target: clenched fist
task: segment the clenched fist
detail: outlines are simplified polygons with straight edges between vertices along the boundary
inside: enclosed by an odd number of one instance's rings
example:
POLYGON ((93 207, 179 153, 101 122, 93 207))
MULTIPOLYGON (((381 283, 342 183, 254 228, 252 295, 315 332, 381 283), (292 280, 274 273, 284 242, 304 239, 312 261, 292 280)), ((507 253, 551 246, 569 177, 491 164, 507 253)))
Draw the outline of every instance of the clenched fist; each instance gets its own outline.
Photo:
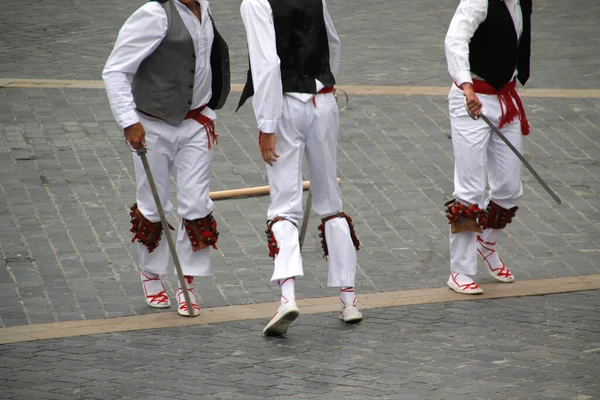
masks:
POLYGON ((480 115, 482 107, 481 103, 473 89, 473 85, 466 82, 462 84, 462 88, 464 92, 466 99, 467 107, 470 113, 473 117, 477 117, 480 115))
POLYGON ((124 136, 130 144, 133 149, 137 150, 140 146, 145 147, 146 146, 145 137, 145 131, 141 123, 137 123, 132 125, 124 129, 124 136))

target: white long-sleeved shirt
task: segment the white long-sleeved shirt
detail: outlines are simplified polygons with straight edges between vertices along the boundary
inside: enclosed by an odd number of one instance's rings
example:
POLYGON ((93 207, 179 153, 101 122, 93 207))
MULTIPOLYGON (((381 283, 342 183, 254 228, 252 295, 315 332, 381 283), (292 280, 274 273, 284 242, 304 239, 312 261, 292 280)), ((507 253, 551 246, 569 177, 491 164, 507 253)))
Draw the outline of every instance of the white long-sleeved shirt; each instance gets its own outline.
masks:
MULTIPOLYGON (((280 66, 280 60, 277 53, 276 44, 276 37, 273 19, 273 13, 268 0, 243 0, 240 9, 247 35, 249 53, 254 89, 254 93, 252 101, 258 125, 258 129, 264 133, 274 133, 278 121, 282 113, 283 95, 280 66)), ((332 20, 327 10, 325 0, 323 0, 323 10, 329 46, 330 60, 330 69, 334 76, 338 74, 340 62, 340 42, 332 20)), ((304 102, 309 101, 314 95, 303 93, 286 93, 285 95, 293 96, 304 102)), ((317 80, 317 92, 325 86, 317 80)))
MULTIPOLYGON (((107 61, 102 74, 112 111, 119 126, 123 129, 139 122, 131 86, 131 82, 141 63, 145 59, 158 47, 166 35, 168 26, 168 20, 164 8, 157 2, 148 2, 132 14, 124 24, 120 31, 113 50, 107 61)), ((210 66, 210 59, 211 49, 214 37, 213 27, 209 15, 209 4, 207 0, 195 0, 201 5, 202 22, 183 4, 178 1, 174 0, 178 11, 193 40, 196 59, 196 65, 191 109, 197 108, 208 103, 211 97, 212 72, 210 66)), ((202 113, 214 120, 216 116, 212 110, 206 109, 202 113)))
MULTIPOLYGON (((462 0, 459 5, 450 24, 445 40, 445 50, 449 73, 459 86, 466 82, 472 83, 472 78, 478 78, 477 75, 471 73, 469 59, 469 43, 475 32, 481 23, 487 18, 488 4, 488 0, 462 0)), ((519 0, 504 0, 513 20, 517 34, 519 39, 523 31, 523 25, 521 9, 519 0)))

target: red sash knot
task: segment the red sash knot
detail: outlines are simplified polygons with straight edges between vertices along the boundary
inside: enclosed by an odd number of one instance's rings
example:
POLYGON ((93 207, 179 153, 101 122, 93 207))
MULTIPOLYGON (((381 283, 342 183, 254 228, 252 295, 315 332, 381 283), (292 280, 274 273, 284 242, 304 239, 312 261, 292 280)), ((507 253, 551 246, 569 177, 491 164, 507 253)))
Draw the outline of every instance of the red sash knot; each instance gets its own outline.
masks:
POLYGON ((516 79, 506 84, 499 90, 494 89, 487 81, 473 79, 473 88, 476 94, 497 95, 501 109, 501 116, 499 126, 500 129, 505 125, 511 122, 517 117, 519 118, 521 127, 522 134, 527 136, 530 132, 530 128, 521 99, 516 89, 516 79))

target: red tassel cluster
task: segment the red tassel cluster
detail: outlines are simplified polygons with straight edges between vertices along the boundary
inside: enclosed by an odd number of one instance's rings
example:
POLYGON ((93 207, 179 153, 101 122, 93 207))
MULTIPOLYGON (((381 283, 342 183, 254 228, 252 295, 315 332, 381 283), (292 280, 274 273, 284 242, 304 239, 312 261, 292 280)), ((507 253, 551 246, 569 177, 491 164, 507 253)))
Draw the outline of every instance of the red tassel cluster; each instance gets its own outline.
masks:
POLYGON ((132 243, 136 241, 136 240, 143 244, 148 248, 148 252, 151 254, 158 245, 162 235, 162 226, 160 222, 151 222, 145 218, 139 209, 136 202, 134 205, 130 207, 130 221, 132 225, 130 230, 133 234, 132 243))
POLYGON ((499 123, 499 128, 501 128, 518 117, 521 127, 521 131, 523 135, 528 135, 530 132, 530 125, 527 119, 526 113, 519 95, 516 89, 516 80, 507 83, 499 90, 494 89, 490 84, 482 80, 474 79, 473 82, 473 87, 475 92, 480 94, 497 95, 501 110, 501 117, 499 123))
POLYGON ((467 206, 459 202, 455 198, 449 202, 445 204, 446 208, 445 211, 446 213, 446 217, 450 223, 456 222, 462 218, 476 218, 481 226, 487 222, 486 213, 479 208, 478 204, 474 204, 467 206))
POLYGON ((191 243, 193 251, 198 251, 210 246, 211 246, 215 249, 218 249, 216 245, 219 235, 216 221, 211 213, 206 217, 193 220, 183 219, 183 227, 186 231, 191 243))
POLYGON ((277 222, 286 219, 282 217, 277 217, 272 220, 269 220, 266 222, 267 228, 265 231, 267 238, 267 243, 269 251, 269 257, 274 259, 276 254, 279 254, 279 249, 278 244, 273 233, 272 228, 273 224, 277 222))
POLYGON ((341 211, 340 213, 322 219, 322 223, 318 227, 320 232, 319 237, 321 238, 321 242, 324 253, 324 257, 328 257, 328 249, 325 232, 325 226, 326 222, 334 218, 345 218, 348 224, 350 231, 351 238, 354 246, 357 251, 360 250, 360 242, 356 234, 352 218, 341 211))
POLYGON ((490 201, 487 208, 485 212, 486 218, 485 223, 480 221, 481 228, 501 229, 505 228, 507 224, 511 223, 519 207, 516 206, 510 209, 506 209, 498 205, 492 201, 490 201))
POLYGON ((213 144, 218 144, 218 136, 215 131, 215 127, 214 120, 201 113, 207 106, 203 106, 193 110, 191 110, 186 114, 185 119, 193 119, 204 127, 207 135, 208 141, 208 149, 211 150, 213 144))

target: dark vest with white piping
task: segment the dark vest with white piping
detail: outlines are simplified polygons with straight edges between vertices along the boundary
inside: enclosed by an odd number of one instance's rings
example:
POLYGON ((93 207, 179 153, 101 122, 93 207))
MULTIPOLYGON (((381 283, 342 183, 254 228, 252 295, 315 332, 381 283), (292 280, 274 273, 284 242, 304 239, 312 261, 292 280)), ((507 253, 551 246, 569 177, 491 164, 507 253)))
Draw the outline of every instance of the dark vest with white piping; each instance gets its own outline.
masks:
POLYGON ((531 24, 532 0, 520 0, 523 24, 523 31, 519 40, 510 12, 503 0, 488 0, 488 8, 486 20, 479 25, 469 44, 469 53, 470 71, 482 78, 497 90, 498 90, 511 80, 515 70, 517 68, 519 81, 524 85, 530 76, 531 24))
MULTIPOLYGON (((191 107, 196 64, 196 56, 192 38, 176 8, 173 0, 157 0, 165 10, 168 20, 168 30, 160 45, 140 65, 133 78, 132 85, 132 91, 137 108, 149 114, 157 117, 173 125, 179 125, 191 107)), ((212 73, 212 96, 207 106, 212 109, 220 109, 224 105, 230 89, 229 56, 227 44, 218 32, 210 15, 214 31, 214 40, 212 44, 210 61, 212 73)))
MULTIPOLYGON (((276 40, 276 48, 280 63, 283 93, 294 92, 316 94, 316 79, 326 86, 331 86, 335 84, 335 79, 330 69, 330 57, 327 33, 324 17, 322 0, 268 0, 272 8, 276 40)), ((251 70, 249 69, 247 76, 247 81, 241 96, 238 108, 242 106, 246 100, 254 94, 251 70)))

